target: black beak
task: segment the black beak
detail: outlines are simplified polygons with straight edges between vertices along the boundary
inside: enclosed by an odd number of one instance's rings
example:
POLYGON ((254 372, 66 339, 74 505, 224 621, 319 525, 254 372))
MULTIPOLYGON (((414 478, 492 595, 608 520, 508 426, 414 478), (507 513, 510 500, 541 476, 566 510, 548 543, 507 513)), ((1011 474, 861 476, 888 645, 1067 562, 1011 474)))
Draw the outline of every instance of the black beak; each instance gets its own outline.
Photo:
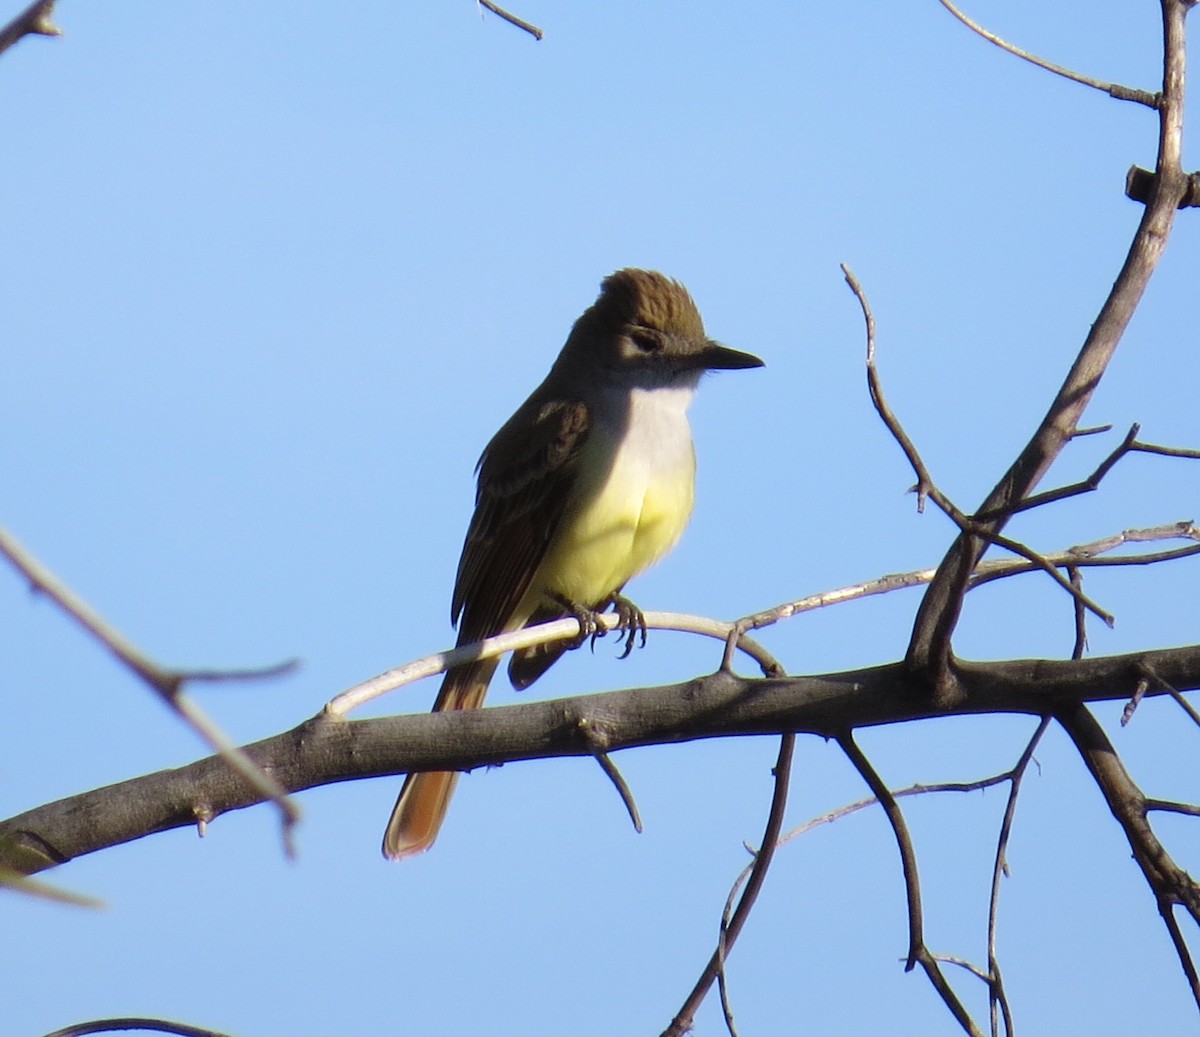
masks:
POLYGON ((756 356, 727 347, 710 339, 700 351, 698 358, 702 363, 704 368, 711 370, 727 370, 756 368, 764 366, 764 361, 756 356))

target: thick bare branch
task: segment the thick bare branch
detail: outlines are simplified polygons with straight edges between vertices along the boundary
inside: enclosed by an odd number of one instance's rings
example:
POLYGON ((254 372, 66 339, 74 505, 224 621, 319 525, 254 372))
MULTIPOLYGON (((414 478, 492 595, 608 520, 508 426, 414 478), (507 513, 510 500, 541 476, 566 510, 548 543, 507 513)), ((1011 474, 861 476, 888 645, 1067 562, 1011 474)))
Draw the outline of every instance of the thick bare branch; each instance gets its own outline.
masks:
POLYGON ((1078 703, 1058 709, 1054 716, 1070 736, 1128 841, 1138 864, 1156 900, 1198 1007, 1200 1007, 1200 980, 1189 951, 1179 932, 1173 912, 1176 905, 1184 907, 1196 923, 1200 925, 1200 887, 1189 874, 1177 865, 1157 838, 1147 819, 1148 802, 1126 769, 1111 742, 1086 705, 1078 703))
MULTIPOLYGON (((1200 688, 1200 644, 1189 647, 1081 660, 1023 660, 958 664, 964 697, 948 712, 913 691, 903 663, 819 676, 752 680, 724 671, 675 685, 475 710, 413 715, 358 721, 319 716, 289 731, 243 748, 249 757, 290 792, 335 782, 425 770, 460 770, 524 759, 594 755, 594 747, 581 733, 581 722, 603 726, 610 750, 730 735, 808 733, 835 738, 848 729, 955 714, 1018 713, 1040 716, 1080 701, 1122 701, 1134 691, 1140 665, 1151 666, 1162 681, 1183 692, 1200 688)), ((262 794, 215 756, 187 766, 141 777, 44 805, 0 823, 0 865, 24 873, 36 872, 81 855, 168 829, 193 825, 199 813, 211 818, 264 801, 262 794)), ((1150 697, 1167 693, 1152 687, 1150 697)))
MULTIPOLYGON (((1178 206, 1189 186, 1181 165, 1182 130, 1186 63, 1184 21, 1189 4, 1184 0, 1163 0, 1163 87, 1157 108, 1160 121, 1155 185, 1121 270, 1065 380, 1032 438, 979 508, 977 513, 997 516, 985 523, 992 532, 1000 532, 1011 510, 1029 495, 1074 433, 1163 253, 1178 206)), ((936 701, 949 704, 961 693, 953 666, 951 640, 972 575, 987 545, 985 538, 964 533, 958 536, 926 592, 914 624, 906 661, 929 687, 936 701)))

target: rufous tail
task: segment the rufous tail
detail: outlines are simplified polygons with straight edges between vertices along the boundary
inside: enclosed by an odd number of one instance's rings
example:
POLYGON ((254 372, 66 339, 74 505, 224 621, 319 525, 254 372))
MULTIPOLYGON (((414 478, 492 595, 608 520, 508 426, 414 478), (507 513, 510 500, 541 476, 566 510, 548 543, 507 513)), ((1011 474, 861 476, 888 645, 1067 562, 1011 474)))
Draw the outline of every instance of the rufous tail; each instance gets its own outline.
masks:
MULTIPOLYGON (((382 852, 386 858, 397 860, 428 850, 435 841, 446 814, 458 777, 458 772, 431 772, 409 773, 400 793, 384 834, 382 852)), ((450 671, 444 679, 433 709, 439 711, 478 708, 482 703, 498 662, 493 659, 465 665, 450 671)))

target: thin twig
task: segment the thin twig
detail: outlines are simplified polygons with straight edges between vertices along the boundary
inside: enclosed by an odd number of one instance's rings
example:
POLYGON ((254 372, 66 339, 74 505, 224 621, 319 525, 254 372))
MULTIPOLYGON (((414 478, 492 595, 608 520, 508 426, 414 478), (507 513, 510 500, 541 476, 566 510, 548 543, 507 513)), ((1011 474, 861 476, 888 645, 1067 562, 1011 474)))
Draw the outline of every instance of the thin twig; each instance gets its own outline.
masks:
POLYGON ((915 853, 908 830, 894 797, 854 739, 851 732, 839 738, 839 745, 871 789, 878 803, 882 806, 894 832, 900 854, 905 883, 908 911, 909 939, 905 970, 912 971, 924 944, 921 896, 915 853))
MULTIPOLYGON (((1087 478, 1076 483, 1030 496, 1008 509, 1010 515, 1015 514, 1089 492, 1094 492, 1114 466, 1129 453, 1144 453, 1161 456, 1189 459, 1200 459, 1200 451, 1140 442, 1136 438, 1141 426, 1135 422, 1124 439, 1100 464, 1087 478)), ((979 521, 987 521, 996 518, 997 514, 982 513, 974 517, 979 521)))
POLYGON ((1200 979, 1189 947, 1181 931, 1174 913, 1174 904, 1165 901, 1159 900, 1159 910, 1186 977, 1195 997, 1200 1001, 1200 979))
MULTIPOLYGON (((950 792, 962 793, 980 791, 1011 780, 1011 770, 989 777, 966 782, 917 783, 892 792, 893 796, 898 799, 911 796, 950 792)), ((876 797, 871 796, 841 806, 816 817, 780 836, 779 845, 783 845, 821 826, 833 823, 853 814, 877 805, 879 801, 876 797)), ((732 887, 728 899, 729 904, 749 876, 753 866, 753 862, 739 874, 732 887)))
POLYGON ((1165 682, 1159 680, 1160 684, 1174 700, 1197 725, 1200 725, 1200 714, 1184 697, 1182 693, 1165 682))
MULTIPOLYGON (((1078 567, 1138 565, 1168 561, 1200 553, 1200 532, 1190 520, 1143 530, 1130 530, 1086 544, 1040 556, 1055 567, 1078 567), (1147 554, 1104 558, 1097 556, 1126 543, 1178 538, 1198 541, 1194 546, 1147 554)), ((927 568, 903 573, 891 574, 872 580, 820 593, 778 605, 738 620, 738 625, 745 630, 760 629, 802 613, 854 600, 930 583, 937 569, 927 568)), ((982 561, 977 568, 969 589, 997 580, 1029 572, 1039 567, 1026 560, 998 559, 982 561)))
POLYGON ((1200 529, 1190 519, 1153 527, 1126 530, 1114 535, 1071 548, 1069 553, 1078 558, 1088 558, 1111 551, 1117 547, 1130 543, 1141 543, 1169 539, 1187 539, 1200 543, 1200 529))
MULTIPOLYGON (((285 854, 294 856, 292 831, 300 816, 299 808, 274 779, 256 766, 181 689, 194 676, 187 672, 164 669, 143 653, 52 573, 8 532, 0 527, 0 552, 36 592, 46 596, 137 676, 219 756, 258 791, 275 804, 280 813, 285 854)), ((207 681, 258 678, 289 672, 296 664, 290 663, 255 671, 235 671, 224 674, 213 671, 199 671, 198 679, 207 681)))
POLYGON ((514 15, 490 0, 478 0, 481 6, 507 22, 531 35, 539 41, 545 36, 542 29, 514 15))
MULTIPOLYGON (((1170 695, 1173 699, 1184 711, 1195 724, 1200 725, 1200 714, 1184 697, 1179 690, 1166 681, 1149 664, 1143 663, 1138 667, 1146 681, 1170 695)), ((1122 721, 1122 727, 1127 723, 1127 717, 1123 714, 1122 721)), ((1132 711, 1127 706, 1127 712, 1131 715, 1132 711)))
MULTIPOLYGON (((999 774, 967 782, 945 782, 928 784, 918 783, 893 791, 892 795, 897 799, 912 796, 948 792, 967 792, 980 791, 1011 780, 1012 772, 1008 771, 999 774)), ((813 818, 779 837, 777 847, 782 847, 789 842, 823 825, 831 824, 846 817, 878 804, 880 800, 872 796, 839 807, 813 818)), ((727 897, 725 915, 729 915, 738 892, 751 874, 756 864, 753 860, 736 878, 727 897)))
POLYGON ((1200 817, 1200 806, 1192 804, 1169 801, 1158 799, 1146 799, 1144 804, 1147 811, 1173 812, 1195 817, 1200 817))
POLYGON ((945 978, 937 962, 924 943, 920 884, 912 841, 902 814, 895 799, 866 756, 857 745, 851 732, 838 737, 839 745, 871 789, 883 808, 893 831, 900 854, 905 882, 909 924, 909 944, 905 967, 907 972, 919 963, 948 1008, 965 1031, 973 1037, 984 1037, 945 978))
MULTIPOLYGON (((563 618, 429 655, 388 671, 339 693, 322 709, 322 715, 339 717, 381 696, 413 682, 445 671, 463 663, 495 657, 520 648, 578 637, 580 629, 578 619, 563 618)), ((681 613, 648 611, 643 614, 646 628, 694 633, 727 642, 737 624, 681 613)), ((761 665, 777 665, 773 657, 764 647, 748 637, 739 636, 736 647, 761 665)), ((607 632, 619 623, 619 617, 612 612, 596 616, 599 627, 607 632)))
POLYGON ((612 762, 608 754, 601 753, 595 756, 602 769, 614 784, 625 805, 635 830, 640 835, 643 831, 643 826, 637 804, 627 783, 617 767, 612 762))
POLYGON ((876 326, 872 310, 862 285, 847 265, 843 262, 840 267, 847 283, 860 305, 866 328, 866 363, 869 394, 876 411, 901 448, 917 476, 916 492, 918 512, 923 512, 925 501, 934 488, 933 481, 919 453, 887 402, 878 373, 875 358, 876 326))
MULTIPOLYGON (((1082 658, 1088 643, 1087 637, 1086 612, 1080 600, 1076 598, 1073 604, 1075 637, 1072 652, 1072 658, 1077 659, 1082 658)), ((1082 576, 1078 565, 1071 565, 1066 568, 1073 587, 1082 588, 1082 576)))
POLYGON ((1005 51, 1038 67, 1070 80, 1101 91, 1116 99, 1130 101, 1154 108, 1158 102, 1156 96, 1145 91, 1110 83, 1084 75, 1034 55, 1012 44, 983 27, 957 8, 950 0, 939 0, 943 7, 964 25, 983 38, 1005 51))
POLYGON ((1151 683, 1146 677, 1142 677, 1137 683, 1133 694, 1122 711, 1120 722, 1122 727, 1127 726, 1146 693, 1151 688, 1151 683))
MULTIPOLYGON (((928 568, 884 577, 804 597, 730 622, 674 612, 645 612, 646 628, 699 634, 723 641, 727 648, 721 667, 730 668, 730 651, 739 650, 762 666, 765 673, 784 672, 763 645, 745 636, 745 631, 760 629, 802 613, 848 601, 930 583, 937 569, 928 568)), ((385 694, 465 662, 495 657, 516 649, 578 637, 579 625, 575 618, 564 618, 422 657, 357 684, 334 697, 322 710, 324 716, 341 716, 385 694)), ((1200 532, 1190 520, 1141 530, 1128 530, 1091 543, 1038 557, 1052 567, 1150 564, 1200 554, 1200 532), (1105 559, 1097 556, 1122 544, 1180 538, 1198 541, 1194 546, 1149 554, 1105 559)), ((979 565, 971 587, 1032 571, 1043 567, 1023 558, 982 561, 979 565)), ((613 629, 620 620, 614 613, 605 613, 597 619, 604 630, 613 629)), ((205 679, 201 672, 189 678, 205 679)))
POLYGON ((1021 784, 1035 750, 1050 723, 1050 717, 1043 717, 1010 774, 1010 789, 997 842, 990 893, 987 935, 987 954, 990 990, 989 998, 992 1032, 998 1035, 997 1007, 1003 1015, 1006 1033, 1011 1037, 1013 1030, 1011 1009, 1004 986, 1002 973, 997 953, 997 940, 999 901, 1001 879, 1008 874, 1007 851, 1021 784))
POLYGON ((53 11, 56 0, 36 0, 0 29, 0 55, 27 35, 61 36, 63 31, 53 23, 53 11))
MULTIPOLYGON (((750 865, 744 870, 726 900, 719 929, 717 947, 696 984, 662 1037, 676 1037, 689 1031, 696 1011, 711 987, 714 975, 717 979, 723 1014, 730 1037, 738 1037, 728 991, 725 962, 756 900, 775 852, 785 840, 780 837, 795 746, 795 733, 787 732, 782 735, 778 757, 773 771, 774 783, 772 802, 762 842, 750 865), (746 888, 734 909, 734 899, 744 881, 746 888)), ((733 653, 743 640, 745 628, 740 621, 731 626, 721 670, 729 670, 733 653)), ((764 652, 758 659, 765 677, 785 677, 783 666, 764 652)))
MULTIPOLYGON (((1191 547, 1177 548, 1137 555, 1127 555, 1108 558, 1094 557, 1077 557, 1073 559, 1052 560, 1058 564, 1069 565, 1075 568, 1094 568, 1148 565, 1177 560, 1200 554, 1200 544, 1191 547)), ((985 581, 980 579, 972 584, 971 590, 979 583, 985 581)), ((980 566, 980 571, 986 572, 986 563, 980 566)), ((1014 573, 1004 573, 1000 575, 1011 575, 1014 573)))
POLYGON ((29 896, 66 905, 96 909, 104 906, 103 901, 93 897, 65 890, 46 882, 28 876, 7 868, 0 867, 0 889, 10 889, 29 896))
MULTIPOLYGON (((1008 514, 1012 515, 1084 493, 1095 491, 1112 468, 1129 452, 1133 450, 1140 424, 1134 423, 1123 440, 1096 468, 1087 478, 1076 483, 1030 496, 1008 508, 1008 514)), ((983 513, 975 517, 984 522, 1001 516, 995 514, 983 513)))
POLYGON ((935 961, 956 966, 963 969, 991 987, 993 980, 985 971, 970 961, 953 955, 938 954, 932 956, 935 961))
POLYGON ((44 1037, 85 1037, 92 1034, 132 1030, 136 1029, 171 1034, 177 1037, 229 1037, 217 1031, 162 1019, 135 1017, 124 1017, 78 1023, 55 1031, 44 1037))
MULTIPOLYGON (((788 731, 782 735, 778 757, 774 769, 774 791, 766 828, 743 893, 732 913, 727 902, 718 936, 718 945, 696 984, 662 1037, 680 1037, 691 1029, 695 1013, 711 986, 714 978, 719 977, 724 986, 724 961, 737 939, 758 895, 778 845, 786 803, 796 736, 788 731)), ((722 1002, 725 1007, 727 1024, 731 1023, 732 1016, 728 1008, 727 993, 722 993, 722 1002)))
POLYGON ((991 532, 974 522, 970 522, 971 531, 1005 549, 1019 555, 1047 574, 1066 591, 1070 594, 1076 607, 1082 607, 1091 612, 1112 628, 1114 624, 1114 617, 1101 607, 1082 591, 1081 587, 1062 575, 1057 568, 1048 559, 1021 543, 991 532))
POLYGON ((1048 574, 1065 590, 1111 627, 1114 618, 1071 584, 1043 557, 1025 545, 1000 535, 998 531, 965 514, 938 488, 915 446, 886 400, 875 361, 875 322, 864 288, 844 262, 841 266, 846 281, 861 307, 866 327, 866 363, 869 394, 877 413, 901 448, 917 476, 915 491, 918 499, 918 511, 923 512, 925 500, 929 499, 959 527, 960 533, 1001 547, 1023 557, 1048 574))
POLYGON ((221 683, 275 679, 291 675, 297 672, 300 666, 300 659, 289 659, 279 663, 258 667, 223 670, 188 670, 179 672, 180 679, 187 683, 221 683))
POLYGON ((1140 452, 1162 456, 1189 459, 1200 459, 1200 450, 1187 448, 1170 447, 1154 444, 1148 444, 1137 442, 1131 447, 1131 451, 1140 452))
MULTIPOLYGON (((901 789, 891 791, 893 796, 897 799, 920 795, 950 792, 965 793, 985 790, 1012 780, 1013 771, 1009 770, 988 777, 964 782, 916 783, 901 789)), ((823 825, 831 824, 860 811, 878 805, 877 797, 871 796, 839 807, 811 819, 780 837, 781 846, 823 825)), ((748 876, 751 866, 747 866, 735 881, 730 894, 730 900, 748 876)))
POLYGON ((728 904, 722 918, 722 924, 718 936, 718 943, 719 965, 717 973, 718 993, 726 1028, 730 1037, 739 1037, 733 1013, 729 991, 725 964, 727 947, 725 941, 725 928, 730 920, 728 904))

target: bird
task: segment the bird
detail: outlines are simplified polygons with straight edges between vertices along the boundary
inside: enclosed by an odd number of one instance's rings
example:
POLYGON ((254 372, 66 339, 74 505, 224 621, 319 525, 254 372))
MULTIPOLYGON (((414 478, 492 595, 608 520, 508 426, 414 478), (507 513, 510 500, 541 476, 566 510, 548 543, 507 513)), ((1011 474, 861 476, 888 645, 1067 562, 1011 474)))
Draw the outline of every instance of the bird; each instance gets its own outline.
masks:
MULTIPOLYGON (((507 672, 515 689, 526 689, 567 650, 598 634, 597 615, 609 608, 616 610, 627 656, 639 631, 645 641, 643 614, 621 594, 627 582, 673 549, 692 515, 696 461, 687 409, 705 371, 758 368, 763 360, 708 339, 696 304, 683 284, 655 271, 625 268, 603 279, 597 300, 576 320, 547 376, 486 445, 477 465, 476 499, 457 570, 450 611, 460 645, 571 615, 580 621, 577 639, 520 649, 512 653, 507 672)), ((459 775, 452 770, 409 773, 389 820, 382 847, 385 858, 401 859, 427 850, 437 838, 459 775)), ((433 711, 472 709, 481 706, 499 661, 493 658, 460 664, 446 672, 433 711)))

